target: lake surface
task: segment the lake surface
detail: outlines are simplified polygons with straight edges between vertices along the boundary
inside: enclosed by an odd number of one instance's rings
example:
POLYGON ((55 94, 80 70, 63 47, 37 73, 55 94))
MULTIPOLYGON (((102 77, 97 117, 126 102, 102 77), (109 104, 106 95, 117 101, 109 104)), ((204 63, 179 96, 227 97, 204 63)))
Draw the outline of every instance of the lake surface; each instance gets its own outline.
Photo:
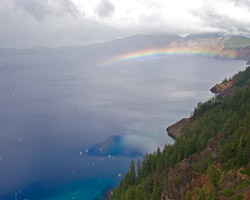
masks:
POLYGON ((212 86, 246 67, 246 61, 238 60, 171 56, 167 57, 133 60, 100 67, 96 64, 103 59, 96 57, 88 57, 83 55, 37 54, 23 54, 18 55, 0 55, 0 196, 1 200, 17 199, 48 200, 85 199, 83 200, 104 199, 106 191, 118 185, 128 168, 130 161, 140 158, 147 152, 153 152, 158 146, 162 148, 166 144, 175 142, 165 132, 166 127, 184 117, 188 117, 197 103, 206 100, 212 96, 209 90, 212 86))

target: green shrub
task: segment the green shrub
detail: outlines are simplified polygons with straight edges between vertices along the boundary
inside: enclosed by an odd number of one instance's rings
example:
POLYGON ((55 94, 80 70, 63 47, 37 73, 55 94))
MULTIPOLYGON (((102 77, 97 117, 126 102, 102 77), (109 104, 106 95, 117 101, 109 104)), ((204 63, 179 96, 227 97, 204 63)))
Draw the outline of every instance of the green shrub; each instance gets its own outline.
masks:
POLYGON ((240 194, 236 197, 232 199, 234 200, 242 200, 245 196, 243 194, 240 194))

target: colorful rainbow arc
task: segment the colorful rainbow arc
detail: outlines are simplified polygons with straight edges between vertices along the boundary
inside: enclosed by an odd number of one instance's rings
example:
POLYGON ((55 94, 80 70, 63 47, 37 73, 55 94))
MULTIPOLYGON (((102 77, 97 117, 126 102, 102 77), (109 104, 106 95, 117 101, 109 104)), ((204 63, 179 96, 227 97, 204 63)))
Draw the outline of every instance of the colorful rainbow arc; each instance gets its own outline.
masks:
POLYGON ((144 50, 131 52, 113 57, 113 58, 103 61, 98 64, 100 66, 104 66, 114 64, 120 62, 132 60, 137 59, 152 57, 156 57, 172 55, 182 55, 189 56, 193 55, 207 57, 212 57, 231 58, 230 53, 217 51, 213 50, 213 51, 207 49, 201 48, 194 49, 188 48, 151 48, 153 49, 148 49, 144 50))

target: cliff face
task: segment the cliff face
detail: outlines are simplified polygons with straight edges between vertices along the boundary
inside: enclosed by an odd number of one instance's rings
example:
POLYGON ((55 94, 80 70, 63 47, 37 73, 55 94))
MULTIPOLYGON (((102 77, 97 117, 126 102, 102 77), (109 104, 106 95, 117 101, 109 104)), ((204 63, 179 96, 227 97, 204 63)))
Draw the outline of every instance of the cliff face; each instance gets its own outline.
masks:
POLYGON ((210 89, 210 91, 216 94, 220 94, 225 93, 231 89, 233 85, 234 80, 233 82, 233 80, 228 80, 230 81, 225 81, 220 84, 216 84, 215 86, 210 89))
POLYGON ((166 130, 169 136, 175 139, 180 136, 183 129, 184 128, 190 124, 191 123, 191 119, 189 118, 183 118, 183 119, 168 127, 167 128, 166 130))

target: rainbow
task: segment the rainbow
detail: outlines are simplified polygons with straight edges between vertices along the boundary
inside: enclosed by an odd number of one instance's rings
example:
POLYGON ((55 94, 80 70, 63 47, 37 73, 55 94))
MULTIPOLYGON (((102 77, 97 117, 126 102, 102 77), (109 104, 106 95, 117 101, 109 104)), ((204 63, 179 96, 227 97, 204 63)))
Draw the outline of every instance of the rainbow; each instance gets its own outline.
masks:
POLYGON ((193 56, 191 55, 206 57, 212 57, 229 58, 233 57, 232 53, 230 52, 223 51, 219 50, 214 50, 203 48, 192 48, 172 47, 168 47, 166 48, 156 48, 146 49, 138 51, 135 51, 119 55, 103 61, 98 64, 100 66, 104 66, 111 65, 116 63, 121 62, 138 59, 140 59, 152 57, 159 57, 172 55, 176 55, 193 56))

